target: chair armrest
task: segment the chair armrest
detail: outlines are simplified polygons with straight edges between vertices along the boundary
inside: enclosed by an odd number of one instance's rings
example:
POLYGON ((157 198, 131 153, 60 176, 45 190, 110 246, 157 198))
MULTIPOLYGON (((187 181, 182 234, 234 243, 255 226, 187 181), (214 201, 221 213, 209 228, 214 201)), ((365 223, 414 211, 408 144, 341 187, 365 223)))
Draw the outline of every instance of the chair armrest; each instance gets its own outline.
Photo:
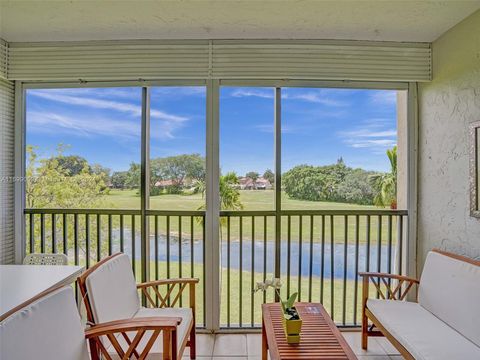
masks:
POLYGON ((371 277, 378 278, 383 278, 399 280, 411 282, 419 284, 419 280, 417 279, 404 276, 400 275, 384 273, 372 272, 359 272, 358 274, 359 276, 371 278, 371 277))
POLYGON ((183 284, 196 284, 199 282, 199 278, 179 278, 175 279, 166 279, 158 280, 147 282, 137 284, 137 289, 140 289, 146 287, 157 286, 162 285, 183 284))
POLYGON ((359 272, 359 275, 363 277, 363 306, 366 307, 366 303, 369 295, 369 283, 372 282, 376 289, 378 294, 382 299, 397 300, 404 300, 408 293, 415 284, 419 284, 419 280, 405 276, 385 273, 371 272, 359 272), (391 280, 396 280, 398 283, 395 288, 391 289, 391 280), (382 288, 383 284, 385 287, 385 294, 382 288), (404 283, 407 284, 404 290, 404 283))
POLYGON ((123 332, 141 330, 139 329, 150 330, 155 330, 159 329, 164 330, 175 330, 182 320, 180 317, 147 317, 143 318, 136 318, 112 321, 94 325, 85 331, 85 336, 87 339, 104 335, 123 332))
POLYGON ((174 307, 177 302, 181 299, 183 291, 188 285, 189 289, 189 306, 192 310, 194 318, 195 320, 195 285, 199 282, 199 278, 179 278, 177 279, 166 279, 153 281, 137 284, 137 289, 141 291, 147 300, 150 306, 163 308, 164 307, 174 307), (167 290, 165 294, 162 294, 159 289, 159 286, 167 286, 167 290))
POLYGON ((102 354, 107 359, 112 359, 106 347, 110 341, 110 344, 121 359, 129 359, 134 355, 138 359, 143 359, 147 356, 160 333, 163 332, 163 350, 164 354, 175 354, 175 359, 177 354, 177 326, 181 323, 182 319, 178 317, 150 317, 146 318, 135 318, 108 322, 95 325, 85 331, 85 337, 90 343, 91 356, 93 360, 100 360, 102 354), (143 348, 137 348, 144 336, 149 337, 143 348), (119 341, 121 335, 125 341, 121 344, 119 341))

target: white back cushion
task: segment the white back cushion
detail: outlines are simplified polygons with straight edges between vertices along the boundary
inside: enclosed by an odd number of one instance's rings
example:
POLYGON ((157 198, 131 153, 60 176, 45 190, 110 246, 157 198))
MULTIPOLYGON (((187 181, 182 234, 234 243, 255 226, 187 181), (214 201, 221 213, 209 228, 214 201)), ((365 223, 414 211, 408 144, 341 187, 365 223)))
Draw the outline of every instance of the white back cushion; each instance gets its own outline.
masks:
POLYGON ((15 313, 0 323, 0 358, 7 360, 37 359, 42 360, 52 359, 75 360, 84 360, 88 359, 87 347, 72 289, 71 287, 63 287, 47 295, 15 313))
POLYGON ((442 320, 478 346, 480 346, 480 266, 466 262, 435 252, 430 252, 427 256, 419 287, 418 301, 420 305, 442 320))
POLYGON ((123 254, 114 257, 96 269, 87 277, 86 282, 87 294, 91 304, 95 323, 106 322, 115 320, 126 319, 133 317, 140 307, 139 299, 133 274, 128 256, 123 254))

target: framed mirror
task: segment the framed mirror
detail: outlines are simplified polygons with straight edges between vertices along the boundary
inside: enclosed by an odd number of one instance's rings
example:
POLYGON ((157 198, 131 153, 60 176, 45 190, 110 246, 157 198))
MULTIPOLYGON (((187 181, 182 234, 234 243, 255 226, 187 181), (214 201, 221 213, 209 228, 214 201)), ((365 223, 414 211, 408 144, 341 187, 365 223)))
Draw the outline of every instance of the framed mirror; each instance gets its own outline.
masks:
POLYGON ((480 194, 479 190, 480 168, 480 121, 478 121, 470 124, 470 216, 480 218, 480 194))

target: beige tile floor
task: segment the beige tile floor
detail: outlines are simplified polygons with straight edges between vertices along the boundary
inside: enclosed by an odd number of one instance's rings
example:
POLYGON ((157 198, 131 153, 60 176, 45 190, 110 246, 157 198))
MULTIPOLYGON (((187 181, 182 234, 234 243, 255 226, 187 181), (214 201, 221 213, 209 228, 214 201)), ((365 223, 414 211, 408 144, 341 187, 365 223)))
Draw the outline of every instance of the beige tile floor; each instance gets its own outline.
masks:
MULTIPOLYGON (((261 334, 219 334, 215 335, 201 334, 197 334, 197 359, 202 360, 222 360, 226 359, 239 360, 261 360, 261 334)), ((403 359, 392 345, 384 338, 369 338, 369 350, 365 351, 361 349, 360 332, 343 332, 343 334, 357 356, 359 360, 390 360, 392 359, 399 360, 403 359)), ((184 359, 189 358, 188 347, 184 355, 184 359)))

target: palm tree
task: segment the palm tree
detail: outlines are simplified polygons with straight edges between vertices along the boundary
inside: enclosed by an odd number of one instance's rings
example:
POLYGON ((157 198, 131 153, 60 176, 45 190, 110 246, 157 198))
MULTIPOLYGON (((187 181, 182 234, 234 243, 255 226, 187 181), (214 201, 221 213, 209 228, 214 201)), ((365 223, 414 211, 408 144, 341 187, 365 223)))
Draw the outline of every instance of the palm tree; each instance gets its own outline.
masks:
POLYGON ((377 192, 374 198, 374 205, 384 207, 389 205, 392 209, 396 208, 397 194, 397 146, 395 146, 391 149, 387 149, 386 153, 390 161, 391 169, 389 173, 381 173, 370 175, 369 180, 371 184, 377 192))
MULTIPOLYGON (((220 207, 221 210, 243 210, 243 205, 240 200, 240 193, 236 186, 238 183, 238 177, 234 172, 230 172, 225 175, 221 175, 219 179, 220 207)), ((205 180, 198 180, 195 184, 193 191, 193 193, 201 193, 204 198, 206 191, 205 180)), ((198 208, 198 210, 205 210, 205 203, 198 208)))
MULTIPOLYGON (((240 197, 240 192, 236 186, 238 183, 238 177, 234 172, 230 172, 225 175, 221 175, 219 179, 220 210, 241 210, 244 208, 241 202, 240 197)), ((205 181, 198 181, 195 187, 194 192, 198 193, 201 192, 203 197, 205 196, 206 188, 205 181)), ((220 217, 220 226, 221 228, 226 225, 227 221, 226 217, 220 217)), ((202 204, 197 210, 206 210, 206 205, 202 204)), ((222 229, 220 229, 220 240, 222 240, 222 229)), ((196 220, 201 221, 201 217, 196 220)))

